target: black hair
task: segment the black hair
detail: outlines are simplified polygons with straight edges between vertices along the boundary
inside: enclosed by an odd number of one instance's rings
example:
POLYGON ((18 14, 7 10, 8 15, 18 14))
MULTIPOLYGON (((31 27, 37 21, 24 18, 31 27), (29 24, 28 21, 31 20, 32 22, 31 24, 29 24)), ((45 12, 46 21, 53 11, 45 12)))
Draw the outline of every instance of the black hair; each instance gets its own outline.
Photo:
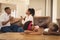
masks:
POLYGON ((10 9, 10 7, 5 7, 4 11, 5 10, 10 9))
POLYGON ((57 24, 53 24, 54 30, 55 31, 59 30, 58 29, 58 25, 57 24))
POLYGON ((30 8, 27 10, 31 13, 29 14, 32 14, 33 17, 35 14, 35 9, 31 8, 30 8))
MULTIPOLYGON (((24 24, 23 28, 24 30, 28 30, 29 24, 33 21, 28 21, 24 24)), ((32 27, 32 24, 31 25, 32 27)))

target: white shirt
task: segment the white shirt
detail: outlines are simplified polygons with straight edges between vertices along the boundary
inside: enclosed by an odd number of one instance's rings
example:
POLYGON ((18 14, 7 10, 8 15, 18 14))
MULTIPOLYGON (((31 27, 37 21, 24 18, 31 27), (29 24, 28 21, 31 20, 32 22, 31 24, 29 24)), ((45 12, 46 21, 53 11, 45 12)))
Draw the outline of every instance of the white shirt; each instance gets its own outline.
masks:
POLYGON ((28 21, 32 21, 32 25, 33 23, 33 16, 31 15, 27 16, 26 16, 25 20, 22 20, 22 24, 23 24, 28 21))
POLYGON ((47 28, 43 30, 45 31, 43 32, 48 32, 49 30, 49 28, 47 28))
POLYGON ((10 26, 10 22, 9 22, 5 25, 1 25, 3 24, 1 23, 9 20, 9 16, 11 16, 5 13, 3 13, 2 15, 1 13, 0 20, 0 29, 1 27, 10 26))

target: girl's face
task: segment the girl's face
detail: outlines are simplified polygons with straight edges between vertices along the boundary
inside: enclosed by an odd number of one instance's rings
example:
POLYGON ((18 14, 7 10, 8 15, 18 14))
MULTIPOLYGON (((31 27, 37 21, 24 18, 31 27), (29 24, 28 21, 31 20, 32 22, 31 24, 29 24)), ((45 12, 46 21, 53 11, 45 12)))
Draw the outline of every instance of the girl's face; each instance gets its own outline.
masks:
POLYGON ((26 15, 30 15, 30 11, 27 10, 26 15))

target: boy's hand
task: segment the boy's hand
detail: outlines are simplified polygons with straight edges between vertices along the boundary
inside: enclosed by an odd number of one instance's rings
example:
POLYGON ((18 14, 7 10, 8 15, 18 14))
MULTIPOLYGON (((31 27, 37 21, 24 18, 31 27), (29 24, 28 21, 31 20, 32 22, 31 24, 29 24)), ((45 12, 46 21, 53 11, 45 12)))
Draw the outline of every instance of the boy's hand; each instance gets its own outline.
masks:
POLYGON ((13 19, 13 17, 10 17, 9 21, 12 21, 13 19))
POLYGON ((6 22, 2 22, 2 25, 6 25, 6 22))
POLYGON ((8 21, 2 22, 2 25, 6 25, 8 22, 13 20, 13 17, 10 17, 10 19, 8 21))

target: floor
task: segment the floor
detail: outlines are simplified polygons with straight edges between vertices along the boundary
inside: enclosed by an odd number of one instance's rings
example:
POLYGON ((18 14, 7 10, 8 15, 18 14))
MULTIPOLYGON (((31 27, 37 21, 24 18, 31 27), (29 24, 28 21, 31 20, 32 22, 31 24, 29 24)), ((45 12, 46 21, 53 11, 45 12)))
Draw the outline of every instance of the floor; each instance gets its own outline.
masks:
POLYGON ((14 33, 3 33, 1 34, 0 35, 0 40, 60 40, 60 36, 54 35, 30 35, 26 34, 14 33))

